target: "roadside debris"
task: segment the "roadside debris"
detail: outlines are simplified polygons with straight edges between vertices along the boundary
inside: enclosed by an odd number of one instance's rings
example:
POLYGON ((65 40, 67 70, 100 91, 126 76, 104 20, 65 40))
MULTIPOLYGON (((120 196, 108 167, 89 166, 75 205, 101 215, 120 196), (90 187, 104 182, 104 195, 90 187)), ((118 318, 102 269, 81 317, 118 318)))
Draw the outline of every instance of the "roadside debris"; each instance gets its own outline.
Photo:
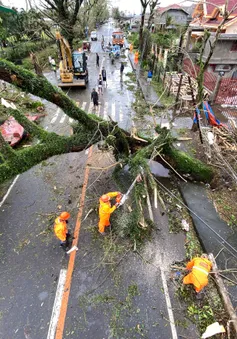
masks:
POLYGON ((224 333, 226 332, 224 326, 219 324, 219 322, 216 322, 212 324, 207 327, 205 333, 204 332, 201 338, 204 339, 205 339, 220 333, 224 333))
POLYGON ((73 246, 73 247, 65 253, 69 254, 72 253, 74 251, 78 251, 78 247, 77 246, 73 246))
POLYGON ((189 223, 184 219, 182 219, 182 229, 188 232, 189 230, 189 223))

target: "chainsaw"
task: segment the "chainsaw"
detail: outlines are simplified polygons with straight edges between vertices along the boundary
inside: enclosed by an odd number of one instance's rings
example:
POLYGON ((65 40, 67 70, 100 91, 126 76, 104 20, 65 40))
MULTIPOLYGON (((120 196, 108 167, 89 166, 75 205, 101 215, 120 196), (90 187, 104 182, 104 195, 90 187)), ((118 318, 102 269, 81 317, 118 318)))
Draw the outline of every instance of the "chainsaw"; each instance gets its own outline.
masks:
POLYGON ((136 182, 140 182, 142 179, 141 174, 138 174, 134 181, 133 181, 131 185, 126 193, 122 195, 123 194, 118 195, 116 199, 117 207, 118 209, 118 207, 123 205, 128 198, 128 197, 130 193, 134 187, 136 183, 136 182))

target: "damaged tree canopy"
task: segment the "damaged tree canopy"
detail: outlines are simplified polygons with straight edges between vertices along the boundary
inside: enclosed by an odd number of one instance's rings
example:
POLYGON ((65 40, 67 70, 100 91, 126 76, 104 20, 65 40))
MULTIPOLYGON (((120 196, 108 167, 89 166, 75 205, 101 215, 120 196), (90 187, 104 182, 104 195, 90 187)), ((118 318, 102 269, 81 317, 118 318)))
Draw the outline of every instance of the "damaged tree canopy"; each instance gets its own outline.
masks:
POLYGON ((48 82, 45 77, 36 75, 31 72, 4 60, 0 60, 0 79, 5 81, 19 88, 24 91, 40 97, 49 101, 55 104, 63 110, 65 114, 77 121, 77 125, 74 129, 74 135, 69 137, 57 135, 56 133, 46 131, 32 122, 28 120, 22 112, 16 109, 8 108, 8 114, 14 117, 24 128, 30 134, 38 138, 39 144, 15 152, 0 135, 0 183, 12 177, 17 174, 22 173, 42 161, 47 159, 51 156, 70 152, 80 151, 102 140, 113 146, 114 152, 117 158, 129 159, 131 166, 138 171, 139 165, 143 165, 146 158, 150 158, 156 148, 161 154, 172 162, 172 166, 182 173, 189 173, 195 179, 207 182, 211 180, 213 174, 211 168, 197 160, 190 158, 185 154, 175 149, 172 145, 173 140, 168 130, 164 129, 158 129, 159 137, 152 141, 148 139, 145 144, 138 138, 134 138, 127 132, 118 127, 116 123, 112 121, 105 121, 92 114, 88 114, 78 107, 75 102, 68 97, 59 89, 48 82))

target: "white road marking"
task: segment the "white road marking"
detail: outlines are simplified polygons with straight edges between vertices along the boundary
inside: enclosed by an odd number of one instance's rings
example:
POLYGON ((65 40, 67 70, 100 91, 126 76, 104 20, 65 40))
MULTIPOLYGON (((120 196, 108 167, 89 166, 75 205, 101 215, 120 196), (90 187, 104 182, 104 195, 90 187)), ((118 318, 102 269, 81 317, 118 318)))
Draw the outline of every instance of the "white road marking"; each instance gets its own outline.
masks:
POLYGON ((123 111, 122 107, 120 107, 119 114, 119 122, 122 122, 123 120, 123 111))
POLYGON ((161 271, 161 275, 164 292, 165 297, 166 301, 167 308, 169 319, 171 329, 172 337, 174 339, 178 339, 177 331, 175 325, 174 317, 172 307, 170 298, 169 294, 168 287, 164 271, 161 265, 160 269, 161 271))
POLYGON ((111 117, 113 121, 117 121, 115 120, 116 118, 116 110, 115 103, 112 103, 111 112, 111 117))
POLYGON ((128 89, 126 89, 127 98, 130 105, 131 102, 128 89))
POLYGON ((87 103, 88 102, 83 102, 81 108, 83 110, 85 110, 87 103))
POLYGON ((69 119, 69 123, 73 123, 74 119, 70 118, 69 119))
POLYGON ((64 113, 60 120, 60 123, 64 123, 66 116, 64 113))
POLYGON ((93 102, 90 102, 88 110, 88 113, 92 113, 93 107, 94 107, 93 102))
POLYGON ((102 109, 102 105, 100 104, 99 103, 98 109, 96 113, 99 117, 101 114, 102 109))
POLYGON ((51 125, 52 124, 57 120, 60 110, 60 108, 58 108, 55 115, 54 116, 51 121, 51 125))
POLYGON ((56 292, 53 308, 48 332, 47 339, 54 339, 55 337, 56 330, 59 317, 60 313, 61 306, 64 288, 65 283, 66 279, 67 271, 66 269, 61 269, 60 272, 57 289, 56 292))
POLYGON ((12 189, 19 177, 19 175, 17 175, 10 186, 5 195, 0 203, 0 208, 1 208, 7 198, 10 193, 12 189))
POLYGON ((106 121, 107 120, 108 114, 108 102, 105 102, 104 107, 103 117, 106 121))

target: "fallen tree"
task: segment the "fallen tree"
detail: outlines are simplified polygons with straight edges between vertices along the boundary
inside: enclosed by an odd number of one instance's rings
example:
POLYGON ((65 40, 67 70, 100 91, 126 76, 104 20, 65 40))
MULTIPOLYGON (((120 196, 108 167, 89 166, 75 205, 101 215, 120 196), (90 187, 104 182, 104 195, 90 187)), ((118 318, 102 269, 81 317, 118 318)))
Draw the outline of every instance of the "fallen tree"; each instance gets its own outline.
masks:
POLYGON ((15 151, 0 137, 0 162, 0 183, 12 177, 17 174, 22 173, 51 156, 71 152, 77 152, 87 148, 93 144, 102 141, 113 147, 116 158, 123 158, 125 162, 129 162, 135 173, 139 171, 139 166, 143 165, 149 170, 145 163, 145 159, 154 158, 159 158, 159 154, 154 154, 154 150, 159 149, 160 154, 172 162, 172 166, 182 173, 189 173, 194 179, 208 182, 211 180, 213 173, 210 167, 197 160, 192 158, 177 150, 173 146, 173 139, 170 133, 167 129, 161 129, 157 127, 158 136, 154 141, 147 139, 145 143, 141 139, 131 136, 129 133, 118 127, 117 123, 110 121, 105 121, 92 114, 88 114, 78 107, 74 101, 64 94, 62 90, 49 83, 45 77, 36 75, 28 71, 5 60, 0 60, 0 79, 5 81, 15 86, 24 91, 40 97, 49 101, 55 104, 63 110, 65 114, 77 121, 74 127, 74 133, 71 137, 57 135, 56 133, 48 132, 36 125, 25 117, 24 113, 16 109, 8 108, 7 112, 17 120, 24 128, 29 133, 34 136, 39 140, 38 144, 21 150, 15 151))

